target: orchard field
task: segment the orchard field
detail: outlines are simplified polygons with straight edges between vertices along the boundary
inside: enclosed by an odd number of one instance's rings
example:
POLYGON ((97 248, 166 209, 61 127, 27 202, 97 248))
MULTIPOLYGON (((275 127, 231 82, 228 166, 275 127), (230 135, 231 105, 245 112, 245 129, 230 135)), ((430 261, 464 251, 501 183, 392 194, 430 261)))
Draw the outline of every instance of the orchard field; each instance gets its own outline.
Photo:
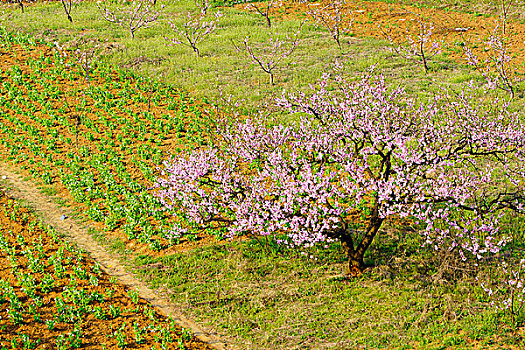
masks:
POLYGON ((523 222, 525 165, 524 83, 525 13, 522 3, 473 0, 454 2, 416 1, 309 1, 229 2, 147 0, 2 2, 0 6, 0 173, 7 174, 0 182, 0 349, 132 348, 157 349, 523 349, 525 259, 523 222), (108 275, 98 259, 76 247, 74 235, 46 224, 46 215, 40 219, 12 195, 15 175, 38 185, 42 196, 62 207, 65 214, 56 220, 75 220, 101 245, 118 257, 127 271, 169 298, 172 306, 222 340, 211 342, 144 300, 145 296, 108 275))

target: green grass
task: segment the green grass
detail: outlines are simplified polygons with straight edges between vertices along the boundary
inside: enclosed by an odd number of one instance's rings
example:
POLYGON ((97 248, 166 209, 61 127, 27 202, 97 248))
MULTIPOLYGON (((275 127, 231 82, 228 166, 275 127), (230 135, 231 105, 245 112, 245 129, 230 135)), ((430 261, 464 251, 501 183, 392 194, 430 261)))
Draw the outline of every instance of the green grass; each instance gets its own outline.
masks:
POLYGON ((57 192, 57 189, 52 185, 43 185, 39 187, 41 193, 49 197, 53 197, 56 196, 57 192))
POLYGON ((156 259, 144 256, 134 259, 140 271, 154 287, 167 287, 172 298, 184 311, 196 319, 234 338, 245 349, 316 349, 393 348, 441 349, 448 346, 464 348, 473 340, 489 345, 494 335, 513 336, 501 330, 500 316, 488 308, 485 294, 472 276, 440 281, 432 280, 440 266, 427 249, 415 249, 420 242, 416 236, 406 240, 409 249, 396 255, 394 260, 388 247, 398 249, 397 240, 386 238, 376 243, 371 253, 376 257, 375 268, 360 278, 346 280, 341 274, 344 258, 337 243, 316 252, 313 259, 302 255, 300 251, 282 251, 271 244, 261 244, 253 240, 210 246, 193 251, 156 259))

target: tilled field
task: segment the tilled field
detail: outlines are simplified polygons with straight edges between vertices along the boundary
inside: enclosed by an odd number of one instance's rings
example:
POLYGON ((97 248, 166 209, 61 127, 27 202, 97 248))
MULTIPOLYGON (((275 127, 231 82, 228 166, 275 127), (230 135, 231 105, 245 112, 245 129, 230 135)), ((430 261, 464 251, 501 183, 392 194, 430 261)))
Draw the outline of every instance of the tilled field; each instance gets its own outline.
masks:
POLYGON ((151 349, 153 345, 163 349, 209 349, 206 345, 195 340, 190 331, 181 328, 173 321, 161 315, 159 311, 140 298, 136 292, 114 283, 110 277, 101 270, 99 265, 56 233, 54 229, 44 224, 18 203, 0 192, 0 305, 0 347, 16 349, 116 349, 120 348, 151 349))
POLYGON ((148 189, 157 175, 157 168, 169 154, 205 143, 206 133, 211 123, 192 99, 172 89, 145 82, 107 67, 99 67, 93 70, 88 79, 70 57, 64 57, 62 51, 37 44, 28 39, 22 43, 15 43, 21 39, 3 33, 0 51, 0 129, 2 136, 0 147, 0 157, 22 169, 44 184, 53 185, 61 196, 72 199, 83 212, 110 236, 120 238, 131 248, 142 253, 152 253, 194 246, 201 237, 190 237, 182 240, 170 238, 168 234, 171 222, 168 216, 158 210, 160 206, 148 189))

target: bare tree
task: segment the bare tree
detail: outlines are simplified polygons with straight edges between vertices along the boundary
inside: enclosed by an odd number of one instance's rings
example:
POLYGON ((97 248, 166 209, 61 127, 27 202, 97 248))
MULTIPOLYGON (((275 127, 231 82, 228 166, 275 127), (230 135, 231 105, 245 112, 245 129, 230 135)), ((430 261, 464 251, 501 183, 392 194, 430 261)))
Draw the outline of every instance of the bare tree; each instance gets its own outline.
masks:
POLYGON ((258 13, 265 18, 266 22, 268 28, 270 28, 272 23, 269 15, 271 9, 277 6, 281 6, 283 1, 279 0, 271 0, 264 3, 258 3, 248 2, 245 6, 245 8, 254 10, 258 13))
POLYGON ((347 26, 344 26, 344 10, 345 0, 331 0, 328 4, 321 8, 317 8, 315 4, 311 4, 306 0, 302 0, 308 9, 308 15, 319 25, 321 25, 327 29, 333 39, 341 49, 340 34, 350 31, 354 19, 352 17, 347 26))
POLYGON ((253 62, 260 66, 262 70, 270 76, 270 84, 274 86, 274 69, 280 64, 282 60, 286 58, 292 54, 298 45, 301 26, 293 38, 286 36, 286 40, 280 39, 278 32, 273 32, 269 40, 264 43, 252 43, 247 36, 242 43, 242 46, 234 44, 235 48, 240 52, 244 52, 253 62))
POLYGON ((134 0, 130 1, 124 0, 117 0, 117 4, 113 6, 98 0, 97 5, 103 18, 107 21, 128 29, 133 40, 136 31, 143 27, 146 28, 152 23, 158 20, 160 13, 159 11, 153 9, 154 5, 150 0, 134 0))
POLYGON ((79 4, 83 0, 61 0, 63 7, 68 19, 72 24, 73 20, 71 16, 71 12, 74 7, 75 6, 79 4))
POLYGON ((207 20, 207 7, 205 11, 202 10, 196 13, 188 12, 187 15, 188 20, 183 23, 179 23, 169 20, 169 24, 176 34, 177 38, 172 38, 164 37, 170 44, 183 45, 190 47, 195 53, 198 58, 201 55, 197 45, 207 36, 215 31, 219 20, 222 15, 219 11, 215 14, 215 18, 207 20))

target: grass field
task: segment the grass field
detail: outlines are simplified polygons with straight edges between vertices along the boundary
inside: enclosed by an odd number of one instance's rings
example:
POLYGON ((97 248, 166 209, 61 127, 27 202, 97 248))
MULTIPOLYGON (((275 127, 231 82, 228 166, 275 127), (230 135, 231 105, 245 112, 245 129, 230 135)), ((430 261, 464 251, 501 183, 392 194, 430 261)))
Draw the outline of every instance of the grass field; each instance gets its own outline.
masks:
MULTIPOLYGON (((195 320, 218 331, 221 336, 242 349, 487 349, 518 349, 523 347, 523 311, 513 316, 494 307, 480 283, 501 277, 500 256, 485 264, 463 261, 453 254, 435 254, 418 232, 391 221, 374 241, 364 261, 371 267, 362 276, 348 280, 342 274, 345 257, 338 242, 331 243, 328 248, 286 249, 273 240, 251 235, 230 241, 224 240, 221 232, 172 238, 166 235, 173 223, 173 217, 155 210, 161 207, 150 189, 165 158, 213 143, 217 116, 227 114, 232 120, 261 115, 273 122, 289 123, 294 119, 276 107, 275 99, 285 91, 304 90, 340 62, 346 75, 355 79, 372 66, 384 76, 390 86, 402 85, 411 94, 424 101, 445 87, 459 92, 467 80, 482 85, 483 77, 457 57, 460 37, 442 35, 448 45, 430 61, 427 74, 419 61, 400 58, 376 29, 381 14, 391 11, 385 22, 397 20, 399 10, 435 12, 447 6, 429 1, 415 3, 356 3, 364 12, 356 12, 351 31, 341 36, 342 48, 338 48, 326 30, 307 20, 302 26, 298 48, 275 69, 275 85, 270 85, 268 75, 234 48, 246 37, 263 44, 271 34, 260 14, 228 6, 212 7, 223 12, 217 30, 200 44, 200 58, 187 46, 168 46, 164 37, 175 37, 166 19, 180 22, 184 12, 194 7, 194 2, 158 3, 164 6, 160 20, 149 28, 138 30, 133 40, 126 30, 101 19, 95 2, 82 3, 72 11, 73 23, 68 22, 60 2, 37 3, 27 6, 23 14, 15 4, 2 4, 0 42, 0 158, 42 184, 45 192, 58 201, 76 208, 78 219, 93 223, 91 232, 123 255, 147 283, 167 291, 174 303, 195 320), (89 81, 73 57, 74 49, 87 50, 99 43, 89 81), (66 59, 56 47, 55 41, 70 55, 66 59)), ((448 25, 461 22, 464 27, 477 25, 469 40, 482 40, 492 28, 487 27, 498 16, 497 3, 467 1, 448 6, 454 14, 448 25)), ((291 2, 272 11, 274 27, 282 34, 294 35, 306 16, 296 3, 291 2)), ((514 239, 502 253, 512 265, 523 258, 523 220, 519 217, 508 216, 501 231, 514 239)), ((518 5, 509 17, 509 28, 517 31, 511 42, 524 41, 518 5)), ((1 313, 0 340, 12 333, 13 319, 1 313)), ((523 111, 523 88, 518 82, 511 109, 523 111)), ((188 335, 174 329, 173 349, 188 335)), ((115 334, 123 323, 115 315, 109 334, 115 334)), ((2 226, 3 240, 17 239, 6 234, 13 230, 2 226)), ((118 348, 116 336, 108 337, 107 343, 118 348)), ((13 287, 20 283, 12 277, 7 278, 13 287)), ((507 93, 495 91, 494 96, 507 97, 507 93)), ((33 323, 23 319, 24 327, 31 328, 33 323)), ((132 322, 125 321, 131 338, 132 322)), ((523 56, 517 55, 515 59, 519 68, 523 56)), ((75 332, 67 325, 63 334, 75 332)), ((62 237, 53 238, 59 246, 62 237)), ((32 221, 21 221, 27 227, 32 221)))

